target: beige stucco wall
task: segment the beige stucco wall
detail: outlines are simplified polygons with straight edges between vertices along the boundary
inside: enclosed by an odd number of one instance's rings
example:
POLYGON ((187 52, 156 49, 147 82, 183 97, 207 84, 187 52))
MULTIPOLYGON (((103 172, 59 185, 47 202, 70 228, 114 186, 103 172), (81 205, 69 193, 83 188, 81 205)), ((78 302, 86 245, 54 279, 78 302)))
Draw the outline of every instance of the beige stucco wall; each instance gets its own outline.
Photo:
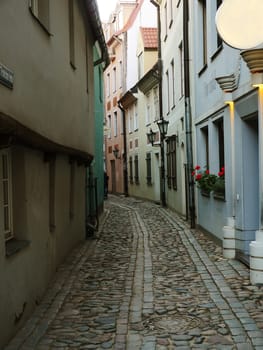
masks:
MULTIPOLYGON (((50 1, 50 36, 40 25, 28 9, 29 0, 8 0, 0 3, 0 41, 1 49, 0 62, 13 71, 14 75, 14 86, 12 91, 0 84, 0 112, 7 114, 30 128, 58 143, 93 153, 93 131, 88 138, 89 130, 93 128, 93 96, 87 93, 86 52, 86 36, 82 14, 77 1, 74 1, 75 39, 76 70, 70 66, 69 49, 68 0, 50 1)), ((88 63, 89 91, 92 91, 93 81, 92 44, 90 38, 87 50, 89 54, 88 63)))
MULTIPOLYGON (((70 66, 69 45, 68 0, 50 1, 50 35, 42 28, 28 8, 29 0, 8 0, 0 3, 0 62, 14 73, 14 85, 12 90, 0 84, 0 115, 7 115, 32 130, 59 144, 94 154, 94 125, 93 100, 94 96, 93 81, 93 40, 90 30, 85 25, 82 13, 81 1, 74 1, 75 25, 75 70, 70 66), (88 63, 85 57, 88 50, 88 63), (86 46, 86 31, 88 44, 86 46)), ((17 145, 11 147, 13 178, 13 232, 17 242, 28 241, 29 245, 7 258, 3 222, 3 193, 0 187, 0 274, 1 278, 0 299, 0 348, 2 348, 28 318, 43 295, 56 270, 73 248, 85 239, 85 166, 75 163, 74 192, 74 217, 70 218, 70 163, 67 155, 56 154, 55 167, 55 229, 50 233, 49 206, 49 163, 41 151, 17 145)), ((2 162, 0 162, 0 174, 2 174, 2 162)))
MULTIPOLYGON (((70 167, 67 157, 57 155, 56 162, 55 189, 55 231, 49 232, 49 163, 43 161, 43 152, 33 151, 27 148, 14 147, 13 168, 14 177, 13 196, 14 208, 13 213, 14 231, 18 239, 29 240, 29 245, 10 257, 6 257, 6 253, 3 235, 0 240, 0 273, 1 277, 0 300, 0 344, 5 344, 10 338, 21 326, 33 310, 42 297, 50 280, 59 264, 61 264, 72 248, 85 239, 85 167, 75 165, 74 198, 75 209, 73 220, 69 215, 70 167), (20 321, 15 324, 15 319, 23 310, 23 305, 25 305, 20 321), (15 198, 20 198, 18 203, 15 198)), ((3 214, 1 209, 0 214, 0 231, 3 232, 3 214)), ((2 191, 0 191, 1 200, 2 202, 2 191)))

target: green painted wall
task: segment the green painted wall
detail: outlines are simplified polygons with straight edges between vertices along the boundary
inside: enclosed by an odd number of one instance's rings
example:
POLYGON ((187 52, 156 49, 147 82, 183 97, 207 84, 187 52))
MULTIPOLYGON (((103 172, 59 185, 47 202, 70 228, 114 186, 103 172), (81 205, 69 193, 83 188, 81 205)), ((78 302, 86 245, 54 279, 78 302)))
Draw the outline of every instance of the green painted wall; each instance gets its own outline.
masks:
MULTIPOLYGON (((103 81, 103 73, 102 64, 97 64, 99 65, 94 66, 94 117, 95 121, 94 124, 95 140, 94 155, 94 159, 91 165, 87 170, 87 222, 95 224, 94 218, 98 215, 103 211, 104 195, 104 167, 103 144, 103 133, 104 111, 104 104, 103 81)), ((95 63, 100 57, 95 46, 93 49, 93 57, 95 63)))

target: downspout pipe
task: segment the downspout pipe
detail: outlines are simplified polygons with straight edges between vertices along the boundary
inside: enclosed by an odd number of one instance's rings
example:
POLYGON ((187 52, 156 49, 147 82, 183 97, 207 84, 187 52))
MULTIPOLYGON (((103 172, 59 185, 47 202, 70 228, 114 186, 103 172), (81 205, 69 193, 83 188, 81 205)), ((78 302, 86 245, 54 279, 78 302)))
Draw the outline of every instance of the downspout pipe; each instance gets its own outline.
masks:
MULTIPOLYGON (((160 120, 163 120, 163 100, 162 81, 162 77, 163 65, 162 60, 161 39, 161 26, 160 9, 160 5, 157 1, 153 0, 149 0, 157 9, 157 14, 158 36, 158 62, 159 84, 158 83, 159 90, 159 114, 160 120)), ((161 163, 161 181, 160 185, 161 195, 161 203, 163 207, 166 207, 166 203, 165 182, 165 164, 164 157, 165 159, 164 148, 164 140, 165 136, 160 133, 160 141, 161 163)))
POLYGON ((123 141, 124 145, 123 164, 123 170, 124 188, 124 194, 127 198, 128 194, 128 173, 127 154, 127 145, 126 126, 126 122, 125 110, 121 104, 122 103, 118 102, 118 106, 120 109, 122 113, 123 129, 123 141))
POLYGON ((186 168, 187 166, 188 196, 188 202, 190 214, 190 224, 191 228, 195 228, 195 201, 194 182, 192 178, 193 163, 192 128, 191 106, 190 95, 190 71, 189 60, 190 62, 189 53, 189 4, 188 0, 183 0, 183 38, 184 60, 184 82, 185 104, 185 122, 186 144, 186 157, 187 161, 186 168))

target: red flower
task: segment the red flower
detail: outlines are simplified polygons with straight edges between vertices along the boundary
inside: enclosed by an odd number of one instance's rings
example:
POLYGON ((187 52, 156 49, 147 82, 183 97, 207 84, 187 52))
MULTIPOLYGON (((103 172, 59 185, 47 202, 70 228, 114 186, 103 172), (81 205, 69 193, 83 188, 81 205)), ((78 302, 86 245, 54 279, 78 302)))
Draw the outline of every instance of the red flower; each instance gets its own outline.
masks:
POLYGON ((200 170, 201 167, 198 165, 195 167, 195 170, 200 170))
POLYGON ((195 171, 192 171, 192 176, 195 176, 195 171))
POLYGON ((202 176, 202 174, 197 174, 196 177, 196 181, 197 181, 201 180, 202 176))
POLYGON ((205 172, 208 176, 210 174, 209 170, 206 170, 205 172))
POLYGON ((219 173, 218 171, 218 176, 220 177, 224 176, 224 171, 220 171, 219 173))

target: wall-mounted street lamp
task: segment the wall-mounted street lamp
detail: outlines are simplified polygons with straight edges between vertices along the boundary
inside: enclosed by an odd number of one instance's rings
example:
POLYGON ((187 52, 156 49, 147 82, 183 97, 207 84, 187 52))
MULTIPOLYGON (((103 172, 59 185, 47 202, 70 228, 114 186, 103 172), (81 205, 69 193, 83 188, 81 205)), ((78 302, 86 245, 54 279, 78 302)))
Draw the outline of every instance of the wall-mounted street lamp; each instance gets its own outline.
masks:
POLYGON ((168 127, 169 121, 166 120, 162 118, 162 119, 158 120, 157 123, 160 133, 160 143, 156 144, 155 143, 155 138, 156 132, 153 132, 151 128, 150 131, 147 135, 148 140, 152 145, 153 146, 160 146, 161 156, 161 175, 160 179, 161 199, 161 203, 164 208, 166 206, 165 185, 165 176, 164 155, 164 140, 168 130, 168 127))
POLYGON ((119 150, 116 146, 113 150, 114 157, 117 159, 118 159, 122 158, 119 156, 119 150))

